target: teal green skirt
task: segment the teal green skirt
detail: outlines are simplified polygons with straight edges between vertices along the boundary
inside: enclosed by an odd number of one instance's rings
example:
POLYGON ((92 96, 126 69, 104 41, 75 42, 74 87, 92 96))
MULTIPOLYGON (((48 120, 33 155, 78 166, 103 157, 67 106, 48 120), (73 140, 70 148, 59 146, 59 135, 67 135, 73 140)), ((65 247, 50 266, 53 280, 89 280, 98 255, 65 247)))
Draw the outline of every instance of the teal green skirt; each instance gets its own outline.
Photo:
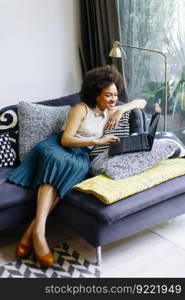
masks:
POLYGON ((84 180, 89 170, 89 149, 85 147, 79 148, 72 147, 74 148, 65 147, 61 146, 60 142, 62 132, 53 135, 42 141, 35 146, 29 153, 24 160, 12 173, 8 178, 10 182, 35 190, 41 185, 45 183, 50 184, 57 188, 58 194, 61 198, 76 184, 84 180))

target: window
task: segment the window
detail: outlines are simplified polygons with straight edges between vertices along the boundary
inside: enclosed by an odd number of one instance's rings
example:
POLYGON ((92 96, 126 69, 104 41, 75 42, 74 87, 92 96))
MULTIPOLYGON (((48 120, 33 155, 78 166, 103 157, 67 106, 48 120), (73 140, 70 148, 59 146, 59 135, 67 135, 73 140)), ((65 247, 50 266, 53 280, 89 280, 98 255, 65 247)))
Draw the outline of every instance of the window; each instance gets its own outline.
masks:
MULTIPOLYGON (((152 49, 162 51, 167 57, 168 77, 167 75, 168 87, 168 93, 167 97, 168 101, 167 112, 167 130, 175 132, 180 139, 185 143, 185 17, 185 0, 118 0, 119 8, 121 33, 122 37, 122 44, 133 45, 152 49)), ((149 116, 152 113, 155 102, 159 102, 163 110, 159 130, 163 130, 164 118, 164 93, 165 89, 164 74, 164 60, 162 56, 157 53, 154 53, 127 48, 124 48, 128 59, 124 62, 124 66, 128 89, 129 98, 145 98, 148 102, 146 109, 149 116)))

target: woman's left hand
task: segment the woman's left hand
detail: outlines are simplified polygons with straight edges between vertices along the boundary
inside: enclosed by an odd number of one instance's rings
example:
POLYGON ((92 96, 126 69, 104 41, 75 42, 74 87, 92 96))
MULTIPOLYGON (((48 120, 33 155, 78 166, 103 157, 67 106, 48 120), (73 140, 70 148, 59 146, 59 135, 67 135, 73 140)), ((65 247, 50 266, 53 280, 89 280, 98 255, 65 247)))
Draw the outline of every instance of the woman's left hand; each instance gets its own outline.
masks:
POLYGON ((107 130, 111 130, 112 128, 116 128, 118 124, 119 120, 120 121, 122 114, 122 112, 121 111, 117 111, 111 115, 107 123, 106 128, 107 130))

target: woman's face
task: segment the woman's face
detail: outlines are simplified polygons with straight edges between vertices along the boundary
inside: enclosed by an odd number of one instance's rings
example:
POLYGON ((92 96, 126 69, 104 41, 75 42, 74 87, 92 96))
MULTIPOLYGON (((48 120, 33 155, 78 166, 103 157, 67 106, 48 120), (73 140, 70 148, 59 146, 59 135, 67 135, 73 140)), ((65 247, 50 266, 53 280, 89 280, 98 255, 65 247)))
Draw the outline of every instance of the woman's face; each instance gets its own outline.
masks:
POLYGON ((117 88, 115 84, 111 84, 110 86, 103 89, 102 89, 101 93, 97 96, 96 101, 98 107, 102 110, 107 109, 111 110, 115 107, 118 97, 118 93, 117 88))

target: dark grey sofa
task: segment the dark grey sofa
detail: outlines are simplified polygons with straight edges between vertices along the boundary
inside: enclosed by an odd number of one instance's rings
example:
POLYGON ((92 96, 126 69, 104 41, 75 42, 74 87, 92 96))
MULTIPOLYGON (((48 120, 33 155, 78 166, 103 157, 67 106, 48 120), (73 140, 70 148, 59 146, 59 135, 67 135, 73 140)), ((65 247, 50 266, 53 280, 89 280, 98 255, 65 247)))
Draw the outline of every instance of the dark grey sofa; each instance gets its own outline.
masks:
MULTIPOLYGON (((134 195, 110 205, 105 205, 98 200, 95 196, 74 190, 68 192, 52 213, 58 222, 60 222, 74 231, 96 248, 97 254, 97 263, 100 264, 101 260, 101 246, 128 236, 161 223, 169 219, 185 213, 185 176, 181 176, 134 195)), ((30 190, 7 182, 6 178, 12 172, 13 168, 3 166, 0 170, 0 232, 25 223, 32 219, 35 213, 36 193, 30 190)), ((13 133, 10 125, 13 121, 9 110, 16 112, 17 108, 15 105, 6 107, 1 110, 0 130, 10 132, 10 136, 17 140, 18 136, 18 123, 13 133)), ((130 116, 130 132, 141 132, 146 130, 146 122, 144 113, 139 110, 133 110, 130 116)), ((39 104, 57 106, 69 104, 74 105, 80 101, 78 93, 57 99, 39 102, 39 104)), ((18 153, 17 144, 13 144, 16 152, 18 153)))

